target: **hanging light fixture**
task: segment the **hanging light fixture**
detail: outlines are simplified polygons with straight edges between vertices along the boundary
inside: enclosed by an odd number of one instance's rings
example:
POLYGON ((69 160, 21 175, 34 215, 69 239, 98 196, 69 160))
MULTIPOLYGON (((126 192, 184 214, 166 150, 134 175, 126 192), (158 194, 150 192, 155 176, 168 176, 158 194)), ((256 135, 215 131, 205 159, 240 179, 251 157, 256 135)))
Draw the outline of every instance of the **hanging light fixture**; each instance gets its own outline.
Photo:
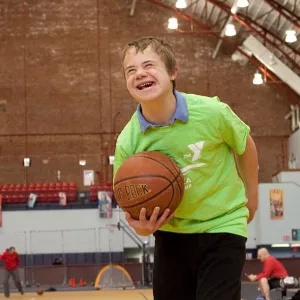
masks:
POLYGON ((171 17, 173 18, 169 18, 168 23, 168 28, 173 30, 178 28, 178 22, 177 18, 171 17))
POLYGON ((264 81, 263 80, 262 74, 257 71, 254 75, 253 82, 253 84, 258 85, 263 84, 264 81))
POLYGON ((237 3, 237 7, 242 8, 248 7, 249 5, 249 4, 248 0, 238 0, 237 3))
POLYGON ((295 30, 286 30, 286 34, 285 41, 288 43, 292 43, 297 41, 296 32, 295 30))
POLYGON ((23 166, 26 167, 30 167, 31 163, 31 159, 29 157, 25 157, 23 160, 23 166))
POLYGON ((176 8, 183 9, 187 7, 187 4, 185 0, 177 0, 176 5, 175 4, 176 8))
POLYGON ((236 30, 234 25, 232 24, 227 24, 225 30, 225 35, 228 36, 235 36, 236 34, 236 30))
POLYGON ((85 166, 86 164, 86 160, 79 160, 79 165, 81 166, 85 166))

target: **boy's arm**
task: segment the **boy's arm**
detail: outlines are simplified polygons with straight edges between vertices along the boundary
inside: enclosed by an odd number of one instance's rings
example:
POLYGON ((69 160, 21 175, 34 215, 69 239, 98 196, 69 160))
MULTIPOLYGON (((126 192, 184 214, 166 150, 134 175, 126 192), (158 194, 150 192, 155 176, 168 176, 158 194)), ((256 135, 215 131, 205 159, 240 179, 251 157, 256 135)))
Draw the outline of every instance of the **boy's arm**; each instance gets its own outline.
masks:
POLYGON ((249 134, 246 141, 246 147, 244 153, 240 155, 236 154, 236 161, 239 172, 245 186, 246 195, 248 200, 247 205, 248 211, 249 209, 249 214, 248 223, 252 221, 258 206, 258 159, 256 147, 252 138, 249 134))
POLYGON ((2 253, 4 254, 0 254, 0 260, 4 260, 6 255, 6 252, 2 253))
POLYGON ((219 118, 219 129, 225 143, 227 143, 234 151, 237 168, 244 183, 246 196, 248 200, 247 205, 249 212, 248 224, 253 218, 258 205, 258 159, 255 144, 251 136, 249 135, 250 129, 231 109, 228 105, 222 103, 221 106, 219 118))

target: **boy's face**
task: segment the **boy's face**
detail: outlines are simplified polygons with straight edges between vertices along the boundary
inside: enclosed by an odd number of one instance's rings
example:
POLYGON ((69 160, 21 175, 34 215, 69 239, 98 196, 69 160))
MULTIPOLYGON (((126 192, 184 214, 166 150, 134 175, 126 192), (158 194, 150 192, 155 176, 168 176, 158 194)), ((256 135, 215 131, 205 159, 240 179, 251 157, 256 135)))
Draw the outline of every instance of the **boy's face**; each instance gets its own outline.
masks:
POLYGON ((137 101, 145 103, 145 102, 157 99, 166 96, 170 92, 172 92, 173 86, 171 81, 176 78, 178 72, 176 68, 171 75, 167 70, 164 62, 159 55, 148 46, 143 53, 141 52, 136 53, 136 49, 133 47, 128 50, 125 56, 123 64, 127 88, 130 93, 137 101))

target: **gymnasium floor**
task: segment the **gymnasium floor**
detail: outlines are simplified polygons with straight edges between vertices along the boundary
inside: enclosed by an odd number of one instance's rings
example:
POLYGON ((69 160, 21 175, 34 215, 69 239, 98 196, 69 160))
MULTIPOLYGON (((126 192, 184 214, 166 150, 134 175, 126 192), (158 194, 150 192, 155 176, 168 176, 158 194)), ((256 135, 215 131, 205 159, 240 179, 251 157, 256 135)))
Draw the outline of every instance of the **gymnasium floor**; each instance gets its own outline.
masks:
MULTIPOLYGON (((93 300, 93 299, 110 300, 153 300, 152 294, 152 290, 133 290, 129 291, 86 291, 54 292, 46 292, 43 296, 39 296, 35 293, 27 293, 23 296, 16 293, 12 293, 9 299, 30 300, 37 300, 41 299, 50 300, 93 300)), ((7 299, 1 294, 0 299, 7 299)))
MULTIPOLYGON (((92 300, 96 299, 107 300, 153 300, 152 290, 148 289, 135 289, 137 290, 122 291, 118 290, 114 291, 75 291, 45 292, 43 296, 39 296, 35 293, 27 293, 23 296, 17 293, 12 293, 9 299, 22 300, 74 300, 92 300)), ((257 296, 257 285, 250 283, 243 283, 242 288, 242 300, 255 300, 257 296)), ((280 293, 272 291, 271 294, 271 300, 280 300, 280 293)), ((8 299, 3 297, 2 290, 1 290, 0 300, 8 299)))

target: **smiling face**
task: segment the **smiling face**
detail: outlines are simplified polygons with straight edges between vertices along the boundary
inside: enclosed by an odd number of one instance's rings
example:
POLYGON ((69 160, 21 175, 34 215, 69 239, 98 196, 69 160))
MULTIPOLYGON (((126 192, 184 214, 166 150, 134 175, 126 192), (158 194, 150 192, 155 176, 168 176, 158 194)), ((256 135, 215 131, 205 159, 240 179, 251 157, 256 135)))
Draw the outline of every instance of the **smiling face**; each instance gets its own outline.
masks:
POLYGON ((125 54, 123 65, 127 87, 128 90, 134 99, 142 103, 163 98, 173 91, 173 85, 172 81, 176 78, 178 72, 176 67, 168 73, 165 63, 159 55, 153 50, 151 46, 149 46, 143 51, 137 51, 135 47, 130 47, 125 54))

